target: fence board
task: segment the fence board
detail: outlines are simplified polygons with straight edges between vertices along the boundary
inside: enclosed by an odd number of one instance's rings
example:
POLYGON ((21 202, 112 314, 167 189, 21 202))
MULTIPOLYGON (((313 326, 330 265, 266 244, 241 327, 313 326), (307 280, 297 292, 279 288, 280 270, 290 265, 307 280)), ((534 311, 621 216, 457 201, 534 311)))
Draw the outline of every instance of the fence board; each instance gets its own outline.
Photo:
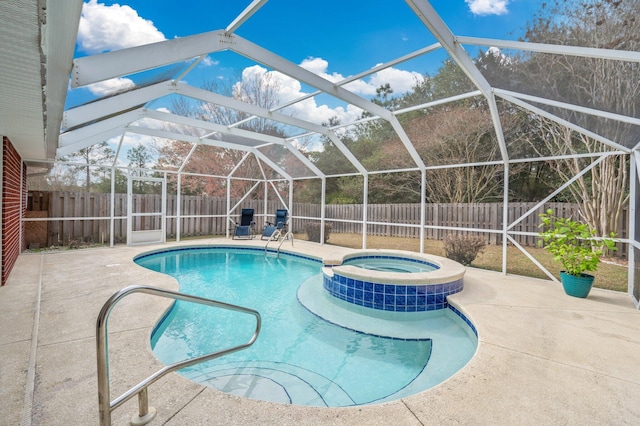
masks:
MULTIPOLYGON (((111 194, 33 191, 28 195, 28 210, 48 210, 48 217, 72 218, 93 217, 103 217, 107 219, 51 221, 48 225, 48 244, 67 244, 70 240, 104 242, 110 239, 110 230, 111 194)), ((449 204, 425 204, 425 239, 443 239, 445 235, 456 231, 436 228, 443 227, 503 230, 503 203, 449 204)), ((225 235, 228 226, 226 216, 227 199, 215 197, 181 196, 181 235, 189 236, 225 235)), ((420 204, 371 204, 367 205, 367 214, 370 222, 379 222, 379 225, 369 224, 367 228, 368 235, 418 238, 420 234, 420 204), (410 224, 416 226, 406 227, 398 224, 410 224)), ((325 205, 325 216, 332 227, 332 233, 361 233, 364 206, 360 204, 338 205, 325 205)), ((538 214, 551 208, 556 215, 578 217, 578 205, 566 203, 547 203, 514 225, 511 230, 515 232, 537 233, 539 224, 538 214)), ((308 222, 317 222, 321 215, 321 205, 312 203, 294 203, 290 208, 290 230, 301 234, 308 222)), ((281 207, 279 201, 268 201, 265 213, 263 200, 245 200, 232 214, 232 218, 237 218, 241 208, 254 208, 258 232, 262 229, 265 221, 273 220, 276 209, 281 207)), ((177 195, 168 195, 166 202, 166 235, 172 239, 177 234, 177 195)), ((132 200, 141 212, 160 211, 162 199, 158 194, 134 194, 132 200)), ((537 203, 511 203, 507 210, 509 226, 522 215, 534 207, 537 203)), ((114 194, 114 215, 125 217, 127 210, 127 194, 114 194)), ((117 243, 126 241, 126 219, 114 219, 114 239, 117 243)), ((136 217, 133 229, 145 229, 149 226, 159 227, 159 218, 136 217)), ((534 235, 513 235, 514 239, 524 246, 536 246, 538 238, 534 235)), ((628 211, 624 210, 619 220, 618 237, 627 238, 628 211)), ((499 233, 484 233, 489 244, 501 244, 503 236, 499 233)), ((618 255, 626 256, 627 246, 620 243, 618 255)), ((238 200, 231 200, 231 206, 235 205, 238 200)))

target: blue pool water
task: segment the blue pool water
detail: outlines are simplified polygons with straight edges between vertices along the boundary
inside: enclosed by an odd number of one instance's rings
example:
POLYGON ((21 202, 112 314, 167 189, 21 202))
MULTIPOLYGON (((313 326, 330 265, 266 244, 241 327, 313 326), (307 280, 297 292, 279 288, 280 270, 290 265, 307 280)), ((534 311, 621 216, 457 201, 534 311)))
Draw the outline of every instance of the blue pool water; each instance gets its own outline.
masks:
MULTIPOLYGON (((322 287, 321 262, 281 253, 280 258, 266 257, 261 249, 198 248, 175 250, 142 256, 136 259, 136 263, 147 268, 173 276, 178 280, 181 292, 248 307, 259 311, 262 317, 262 330, 256 343, 247 349, 209 362, 181 370, 181 374, 195 381, 239 396, 284 403, 314 406, 346 406, 375 403, 400 398, 418 392, 441 382, 465 365, 475 351, 477 340, 464 321, 448 309, 422 317, 407 315, 399 319, 379 319, 394 331, 387 332, 383 323, 380 332, 355 332, 344 327, 359 329, 358 324, 335 325, 310 312, 298 301, 297 293, 303 282, 315 305, 332 304, 329 296, 325 302, 323 293, 313 293, 322 287), (408 331, 407 337, 399 337, 406 326, 408 331)), ((255 329, 255 319, 249 315, 178 301, 157 327, 152 336, 153 351, 162 362, 169 364, 248 342, 255 329)), ((361 322, 371 326, 377 319, 365 317, 369 314, 363 310, 358 317, 345 317, 347 322, 361 322)))
POLYGON ((438 266, 422 261, 412 259, 388 256, 362 256, 348 259, 344 261, 343 265, 351 265, 366 269, 387 272, 413 273, 422 272, 430 272, 438 269, 438 266))

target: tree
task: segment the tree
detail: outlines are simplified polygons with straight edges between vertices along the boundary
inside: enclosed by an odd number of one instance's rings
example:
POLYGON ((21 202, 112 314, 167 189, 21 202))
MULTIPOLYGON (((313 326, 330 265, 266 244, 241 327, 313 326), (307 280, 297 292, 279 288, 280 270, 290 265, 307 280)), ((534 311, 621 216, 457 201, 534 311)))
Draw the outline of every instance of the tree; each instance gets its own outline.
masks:
POLYGON ((45 170, 33 175, 30 172, 27 180, 28 190, 55 191, 79 191, 82 189, 78 184, 77 173, 68 166, 63 163, 57 163, 49 170, 45 170))
MULTIPOLYGON (((485 101, 476 99, 459 101, 438 107, 413 111, 400 115, 398 119, 424 162, 429 165, 473 163, 498 160, 498 146, 492 121, 485 101)), ((494 198, 501 195, 500 187, 503 177, 502 169, 494 165, 476 167, 431 169, 427 173, 427 200, 434 202, 477 202, 494 198)), ((417 167, 406 148, 389 123, 383 120, 366 121, 354 127, 353 131, 342 139, 345 145, 362 163, 365 168, 374 171, 395 170, 417 167)), ((380 85, 374 102, 387 108, 402 108, 475 90, 474 86, 457 65, 451 61, 445 61, 434 78, 427 76, 415 85, 412 91, 396 98, 390 98, 393 91, 390 85, 380 85)), ((368 184, 369 190, 368 201, 374 203, 405 202, 419 202, 422 188, 421 173, 408 171, 400 173, 378 173, 370 175, 368 184)), ((362 202, 364 180, 358 176, 346 176, 327 181, 327 201, 332 202, 362 202)), ((314 158, 319 168, 329 174, 347 160, 330 144, 325 144, 325 150, 314 158)), ((345 167, 340 167, 342 172, 351 171, 345 167)))
MULTIPOLYGON (((493 125, 488 109, 480 108, 470 108, 465 105, 449 105, 445 108, 433 109, 428 115, 413 121, 406 131, 427 166, 454 164, 465 164, 494 161, 499 158, 498 146, 493 125)), ((427 196, 428 201, 439 203, 475 203, 491 200, 500 196, 500 189, 503 183, 502 168, 492 165, 473 166, 429 169, 426 176, 427 196)), ((419 188, 418 184, 413 186, 419 188)))
POLYGON ((93 145, 73 153, 62 159, 65 162, 80 162, 85 164, 71 166, 72 173, 79 174, 83 177, 85 192, 91 192, 91 177, 100 177, 105 169, 93 165, 104 164, 112 162, 115 154, 106 141, 104 141, 99 144, 93 145))
MULTIPOLYGON (((640 64, 603 59, 534 53, 521 59, 516 67, 513 80, 517 90, 524 90, 535 95, 601 110, 636 117, 640 108, 640 64)), ((635 19, 640 12, 640 1, 587 0, 578 4, 558 1, 547 7, 543 7, 527 29, 526 40, 533 42, 629 50, 636 51, 640 49, 640 20, 635 19)), ((591 173, 578 179, 570 189, 576 201, 581 204, 581 212, 586 222, 601 235, 606 235, 615 230, 623 208, 628 200, 627 186, 628 182, 626 157, 609 156, 592 169, 591 173)), ((597 153, 612 150, 601 142, 571 130, 560 124, 539 116, 535 141, 544 141, 543 145, 536 147, 541 155, 597 153)), ((638 129, 631 125, 614 120, 603 119, 591 115, 559 108, 545 107, 550 112, 626 146, 633 146, 640 137, 638 129)), ((548 162, 555 172, 568 179, 585 167, 591 160, 568 159, 548 162)))
MULTIPOLYGON (((111 176, 112 176, 110 168, 105 168, 102 176, 100 180, 96 183, 91 186, 96 189, 95 190, 100 193, 111 193, 111 176)), ((116 168, 114 172, 115 179, 114 192, 122 194, 127 192, 127 177, 125 173, 120 169, 116 168)))
MULTIPOLYGON (((308 159, 327 175, 346 173, 355 173, 357 170, 354 165, 350 162, 336 145, 327 136, 321 139, 323 149, 309 152, 308 159)), ((344 194, 344 188, 340 187, 345 178, 331 178, 326 180, 326 198, 328 203, 349 203, 357 201, 344 194)), ((305 184, 298 196, 301 201, 312 202, 316 202, 320 199, 321 193, 321 182, 315 178, 305 183, 305 184)), ((355 140, 351 137, 353 133, 347 132, 343 132, 340 140, 347 146, 351 145, 355 140)), ((340 125, 340 120, 336 117, 331 117, 328 122, 321 124, 326 127, 332 127, 340 125)), ((358 199, 362 199, 362 192, 361 190, 358 199)))
POLYGON ((433 99, 441 99, 477 90, 477 88, 466 75, 460 67, 451 59, 446 59, 432 80, 432 95, 433 99))
MULTIPOLYGON (((604 236, 616 231, 622 210, 630 197, 626 191, 628 180, 628 168, 626 158, 617 156, 609 156, 602 161, 592 169, 590 174, 581 176, 568 188, 574 200, 581 205, 580 212, 588 224, 600 235, 604 236)), ((544 145, 540 148, 558 155, 573 155, 588 152, 600 152, 608 150, 601 143, 548 119, 540 117, 539 131, 543 136, 544 145)), ((582 171, 593 160, 573 158, 548 162, 554 170, 565 182, 582 171)))
MULTIPOLYGON (((252 70, 256 72, 244 74, 240 81, 233 84, 210 81, 204 84, 204 89, 221 94, 268 109, 275 107, 279 102, 279 80, 271 73, 252 70)), ((244 151, 200 144, 182 171, 196 174, 226 176, 230 174, 245 155, 244 151)), ((173 113, 184 116, 225 125, 230 125, 250 118, 249 114, 210 103, 196 103, 183 98, 178 98, 173 103, 171 109, 173 113)), ((181 193, 186 194, 204 194, 212 196, 226 196, 226 180, 184 176, 181 183, 181 193)), ((162 167, 176 170, 181 167, 193 145, 187 142, 177 140, 160 147, 158 163, 162 167)), ((275 136, 284 137, 284 132, 275 121, 261 118, 254 118, 238 126, 238 128, 275 136)), ((236 170, 234 176, 262 179, 256 157, 246 158, 240 169, 236 170)), ((236 180, 231 187, 231 197, 243 196, 254 184, 249 180, 236 180)), ((171 130, 188 134, 195 134, 193 130, 185 126, 174 125, 171 130)), ((170 174, 168 181, 169 188, 176 188, 176 175, 170 174)), ((278 150, 270 150, 271 154, 278 150)), ((209 137, 215 139, 215 134, 209 137)))
MULTIPOLYGON (((153 157, 148 148, 140 142, 138 145, 130 149, 127 153, 128 164, 132 177, 143 177, 148 176, 147 169, 148 171, 149 164, 153 157)), ((137 189, 140 193, 144 193, 155 185, 148 185, 148 183, 138 179, 136 182, 137 189)))

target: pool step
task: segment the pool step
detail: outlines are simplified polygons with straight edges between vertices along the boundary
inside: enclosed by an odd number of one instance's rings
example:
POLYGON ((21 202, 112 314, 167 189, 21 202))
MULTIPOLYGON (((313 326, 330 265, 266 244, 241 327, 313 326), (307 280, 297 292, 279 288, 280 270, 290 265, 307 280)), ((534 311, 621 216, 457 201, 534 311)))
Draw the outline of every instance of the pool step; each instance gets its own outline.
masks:
POLYGON ((180 372, 184 375, 194 381, 237 396, 288 404, 326 407, 355 405, 354 401, 341 387, 331 380, 321 375, 287 363, 246 361, 230 364, 217 365, 209 367, 205 365, 180 372))

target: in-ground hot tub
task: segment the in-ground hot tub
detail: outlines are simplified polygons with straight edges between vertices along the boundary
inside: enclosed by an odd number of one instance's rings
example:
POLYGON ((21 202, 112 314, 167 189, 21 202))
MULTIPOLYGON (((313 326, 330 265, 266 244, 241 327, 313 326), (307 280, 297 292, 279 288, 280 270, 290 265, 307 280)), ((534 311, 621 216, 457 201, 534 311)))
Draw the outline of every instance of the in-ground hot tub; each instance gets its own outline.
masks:
POLYGON ((365 250, 347 255, 337 260, 325 260, 323 269, 324 279, 323 284, 326 291, 333 296, 350 303, 368 308, 388 311, 405 312, 430 311, 448 307, 446 296, 462 291, 465 269, 461 264, 443 257, 396 250, 365 250))

